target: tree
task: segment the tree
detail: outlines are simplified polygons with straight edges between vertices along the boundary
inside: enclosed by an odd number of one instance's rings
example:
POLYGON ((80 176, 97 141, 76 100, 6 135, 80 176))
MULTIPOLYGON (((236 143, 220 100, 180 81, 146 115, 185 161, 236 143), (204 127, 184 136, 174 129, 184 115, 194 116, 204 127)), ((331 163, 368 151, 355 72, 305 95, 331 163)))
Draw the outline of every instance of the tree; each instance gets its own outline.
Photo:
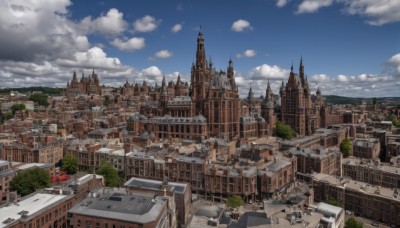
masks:
POLYGON ((34 103, 38 103, 39 105, 47 107, 49 105, 48 100, 48 96, 47 94, 39 93, 35 93, 30 96, 30 100, 36 102, 34 103))
POLYGON ((377 104, 377 98, 375 96, 372 100, 372 104, 375 105, 377 104))
POLYGON ((349 138, 345 138, 344 141, 343 139, 340 145, 340 149, 342 153, 345 158, 351 155, 352 147, 351 142, 349 138))
POLYGON ((105 180, 105 185, 108 187, 119 187, 122 181, 123 180, 119 177, 118 172, 111 163, 107 162, 105 164, 104 162, 96 172, 98 174, 103 176, 105 180))
POLYGON ((337 200, 333 198, 327 198, 325 201, 325 203, 335 206, 338 206, 339 208, 339 204, 338 200, 337 200))
POLYGON ((227 199, 227 203, 226 203, 229 207, 234 208, 236 208, 244 204, 242 197, 238 195, 233 195, 235 196, 232 196, 227 199))
POLYGON ((284 139, 290 139, 296 136, 296 133, 290 126, 283 123, 279 121, 276 124, 276 135, 284 139))
POLYGON ((345 224, 345 228, 363 228, 363 224, 362 222, 357 220, 354 216, 352 216, 346 220, 345 224))
POLYGON ((12 105, 10 109, 11 109, 12 115, 13 117, 15 114, 15 112, 19 110, 20 111, 25 110, 25 106, 26 105, 22 104, 17 103, 17 104, 12 105))
POLYGON ((104 98, 103 105, 105 106, 107 106, 112 103, 111 102, 109 95, 105 95, 104 98))
POLYGON ((31 168, 20 172, 12 179, 11 184, 11 189, 15 191, 22 196, 28 195, 38 189, 40 189, 51 186, 50 185, 50 176, 47 170, 41 168, 35 167, 36 168, 31 168))
POLYGON ((77 172, 78 168, 78 161, 77 157, 70 153, 66 153, 62 160, 62 170, 68 173, 69 174, 74 174, 77 172))
POLYGON ((387 119, 389 121, 391 121, 394 126, 399 127, 400 127, 400 123, 395 115, 392 114, 388 116, 387 119))

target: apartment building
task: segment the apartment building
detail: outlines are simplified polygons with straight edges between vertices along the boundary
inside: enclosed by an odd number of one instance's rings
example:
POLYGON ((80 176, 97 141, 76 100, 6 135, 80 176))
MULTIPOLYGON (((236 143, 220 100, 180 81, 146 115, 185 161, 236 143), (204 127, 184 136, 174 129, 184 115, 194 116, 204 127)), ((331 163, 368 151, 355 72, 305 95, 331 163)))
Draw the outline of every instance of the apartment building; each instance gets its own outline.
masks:
POLYGON ((16 174, 15 170, 12 169, 10 162, 2 160, 0 160, 0 205, 4 202, 6 202, 8 198, 8 194, 10 191, 10 187, 11 189, 10 183, 12 179, 16 174))
POLYGON ((314 187, 315 200, 319 201, 323 201, 327 199, 335 199, 347 210, 351 211, 356 215, 384 222, 385 223, 396 227, 400 226, 400 191, 396 188, 390 188, 378 186, 363 182, 352 180, 348 180, 321 173, 316 173, 312 174, 306 174, 301 178, 314 187))
POLYGON ((322 148, 314 149, 295 147, 292 147, 294 148, 289 149, 289 153, 297 157, 297 171, 304 174, 309 173, 317 172, 318 173, 323 173, 333 175, 341 176, 342 170, 342 156, 341 152, 337 149, 333 148, 325 149, 322 148))
POLYGON ((167 195, 160 195, 148 192, 128 192, 123 188, 114 188, 112 189, 101 189, 92 192, 81 202, 77 204, 68 211, 68 219, 70 227, 103 227, 107 228, 120 227, 147 228, 164 228, 173 227, 175 208, 174 198, 167 195))
POLYGON ((343 176, 348 177, 354 180, 368 183, 374 185, 391 188, 400 188, 400 166, 396 165, 392 165, 388 163, 382 163, 378 160, 363 159, 354 157, 350 157, 343 160, 343 176))
POLYGON ((168 195, 174 199, 178 222, 182 227, 186 226, 190 220, 192 205, 192 193, 190 184, 181 183, 164 181, 160 181, 147 179, 137 178, 133 177, 123 184, 125 188, 127 188, 128 192, 150 192, 155 194, 164 195, 168 195))
POLYGON ((380 148, 381 148, 379 139, 374 138, 370 138, 364 139, 358 138, 353 141, 353 156, 361 158, 365 158, 372 159, 374 160, 378 158, 380 154, 380 148))
POLYGON ((74 204, 74 195, 72 189, 55 187, 53 188, 43 189, 33 193, 23 198, 18 201, 10 202, 1 207, 0 208, 0 227, 8 228, 15 227, 19 228, 26 227, 36 228, 43 227, 66 227, 67 217, 67 212, 74 204))

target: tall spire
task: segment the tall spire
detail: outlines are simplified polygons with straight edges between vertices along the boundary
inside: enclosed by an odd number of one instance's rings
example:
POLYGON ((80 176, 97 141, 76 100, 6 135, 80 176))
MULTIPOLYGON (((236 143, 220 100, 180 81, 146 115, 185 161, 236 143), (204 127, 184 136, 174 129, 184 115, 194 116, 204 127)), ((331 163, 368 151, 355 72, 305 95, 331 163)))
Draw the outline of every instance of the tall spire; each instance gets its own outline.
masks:
POLYGON ((302 57, 301 57, 299 69, 299 75, 303 84, 304 84, 304 68, 303 61, 302 57))
POLYGON ((271 99, 272 95, 272 91, 271 90, 269 78, 268 79, 268 80, 266 92, 266 99, 271 99))
POLYGON ((293 71, 293 61, 292 59, 291 70, 291 74, 293 71))
POLYGON ((196 67, 204 69, 206 68, 206 56, 204 44, 204 39, 203 34, 201 30, 201 28, 198 34, 197 43, 196 60, 196 67))

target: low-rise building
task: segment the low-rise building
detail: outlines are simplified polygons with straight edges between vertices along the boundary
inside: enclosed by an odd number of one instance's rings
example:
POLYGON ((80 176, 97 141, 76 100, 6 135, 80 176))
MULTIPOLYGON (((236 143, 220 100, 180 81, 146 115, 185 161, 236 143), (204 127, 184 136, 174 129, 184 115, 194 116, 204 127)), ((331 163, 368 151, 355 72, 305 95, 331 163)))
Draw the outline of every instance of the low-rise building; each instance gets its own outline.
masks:
POLYGON ((378 139, 374 138, 362 139, 358 138, 353 141, 353 156, 363 158, 373 159, 374 160, 378 158, 380 154, 380 142, 378 139))
POLYGON ((396 188, 388 188, 369 184, 365 182, 344 179, 321 173, 316 173, 312 174, 304 174, 301 179, 312 185, 314 189, 314 196, 316 201, 324 201, 328 199, 336 199, 341 206, 357 215, 368 218, 384 222, 385 223, 396 227, 400 226, 400 191, 396 188))
POLYGON ((12 179, 15 175, 16 174, 14 169, 12 169, 10 162, 2 160, 0 160, 0 204, 1 204, 6 201, 7 201, 8 195, 10 191, 11 186, 10 184, 12 179))
POLYGON ((294 148, 289 149, 289 153, 297 157, 297 172, 303 173, 303 174, 316 172, 319 173, 323 173, 333 175, 341 176, 342 170, 342 153, 338 150, 334 148, 324 149, 323 148, 313 149, 296 147, 292 147, 294 148))
POLYGON ((111 189, 100 189, 93 192, 81 202, 77 204, 68 211, 69 215, 68 220, 70 226, 77 227, 105 227, 109 228, 116 227, 123 227, 162 228, 173 227, 173 222, 175 210, 175 203, 173 199, 167 195, 161 195, 148 192, 128 192, 122 188, 118 189, 115 188, 111 189))
POLYGON ((66 227, 67 215, 67 211, 74 205, 74 197, 73 193, 70 189, 62 188, 48 188, 33 193, 25 197, 18 201, 10 202, 1 207, 0 208, 0 228, 17 227, 66 227))
POLYGON ((348 177, 356 181, 360 181, 379 186, 391 188, 400 188, 400 167, 398 164, 394 165, 390 165, 389 163, 382 163, 378 160, 373 161, 369 159, 363 159, 354 157, 350 157, 343 160, 343 176, 348 177))
POLYGON ((183 227, 187 225, 191 218, 192 201, 192 197, 191 186, 188 184, 182 183, 152 180, 132 177, 131 179, 124 183, 124 187, 127 188, 128 192, 149 192, 161 195, 166 194, 173 198, 175 202, 176 211, 177 215, 178 223, 183 227))

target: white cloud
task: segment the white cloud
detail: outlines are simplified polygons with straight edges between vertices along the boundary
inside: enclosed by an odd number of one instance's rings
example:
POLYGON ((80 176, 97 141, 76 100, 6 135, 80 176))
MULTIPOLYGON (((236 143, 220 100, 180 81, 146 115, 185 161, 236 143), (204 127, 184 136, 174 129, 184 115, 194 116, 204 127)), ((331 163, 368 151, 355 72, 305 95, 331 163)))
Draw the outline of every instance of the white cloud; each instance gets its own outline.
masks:
POLYGON ((300 14, 305 13, 312 13, 317 12, 320 8, 325 7, 332 5, 333 1, 334 0, 303 0, 298 7, 296 13, 300 14))
POLYGON ((147 15, 142 18, 138 19, 133 23, 134 29, 135 31, 140 32, 149 32, 153 31, 157 28, 161 21, 159 20, 157 20, 153 17, 149 15, 147 15))
POLYGON ((154 56, 157 58, 168 58, 172 57, 173 53, 167 50, 161 50, 157 52, 156 52, 154 56))
POLYGON ((276 80, 283 80, 289 77, 289 70, 280 67, 276 65, 271 66, 267 64, 263 64, 263 65, 253 68, 249 73, 250 79, 255 80, 261 79, 264 80, 268 78, 276 80))
POLYGON ((288 0, 277 0, 276 2, 276 6, 279 7, 283 7, 290 1, 288 0))
POLYGON ((118 58, 107 57, 106 53, 101 48, 97 47, 93 47, 86 52, 76 52, 71 59, 57 59, 56 63, 62 66, 77 68, 93 68, 98 69, 96 68, 103 69, 119 69, 123 66, 118 58))
POLYGON ((117 48, 122 51, 132 51, 139 50, 145 47, 145 39, 140 37, 134 37, 130 39, 124 41, 118 38, 117 38, 112 41, 111 40, 111 44, 117 48))
POLYGON ((366 23, 373 25, 382 25, 387 23, 396 22, 400 21, 400 0, 386 0, 382 1, 374 0, 337 0, 338 2, 343 3, 345 7, 344 11, 351 15, 359 15, 368 18, 366 23))
POLYGON ((108 11, 106 15, 102 15, 99 17, 93 20, 91 16, 88 16, 83 19, 82 20, 79 24, 78 29, 82 30, 83 32, 90 33, 100 33, 106 35, 117 35, 126 30, 128 26, 127 22, 123 20, 123 13, 114 8, 113 8, 108 11))
POLYGON ((237 32, 241 32, 249 30, 250 30, 254 29, 252 28, 249 21, 242 19, 240 19, 234 22, 233 23, 231 27, 231 30, 237 32))
POLYGON ((183 28, 182 24, 178 24, 180 23, 176 24, 171 28, 172 33, 173 32, 176 33, 182 30, 182 26, 183 28))
POLYGON ((246 50, 242 53, 240 53, 236 54, 236 58, 248 57, 249 58, 254 57, 256 55, 256 51, 252 49, 248 49, 246 50))
POLYGON ((244 52, 244 56, 249 57, 254 57, 256 55, 256 51, 252 49, 249 49, 244 52))

